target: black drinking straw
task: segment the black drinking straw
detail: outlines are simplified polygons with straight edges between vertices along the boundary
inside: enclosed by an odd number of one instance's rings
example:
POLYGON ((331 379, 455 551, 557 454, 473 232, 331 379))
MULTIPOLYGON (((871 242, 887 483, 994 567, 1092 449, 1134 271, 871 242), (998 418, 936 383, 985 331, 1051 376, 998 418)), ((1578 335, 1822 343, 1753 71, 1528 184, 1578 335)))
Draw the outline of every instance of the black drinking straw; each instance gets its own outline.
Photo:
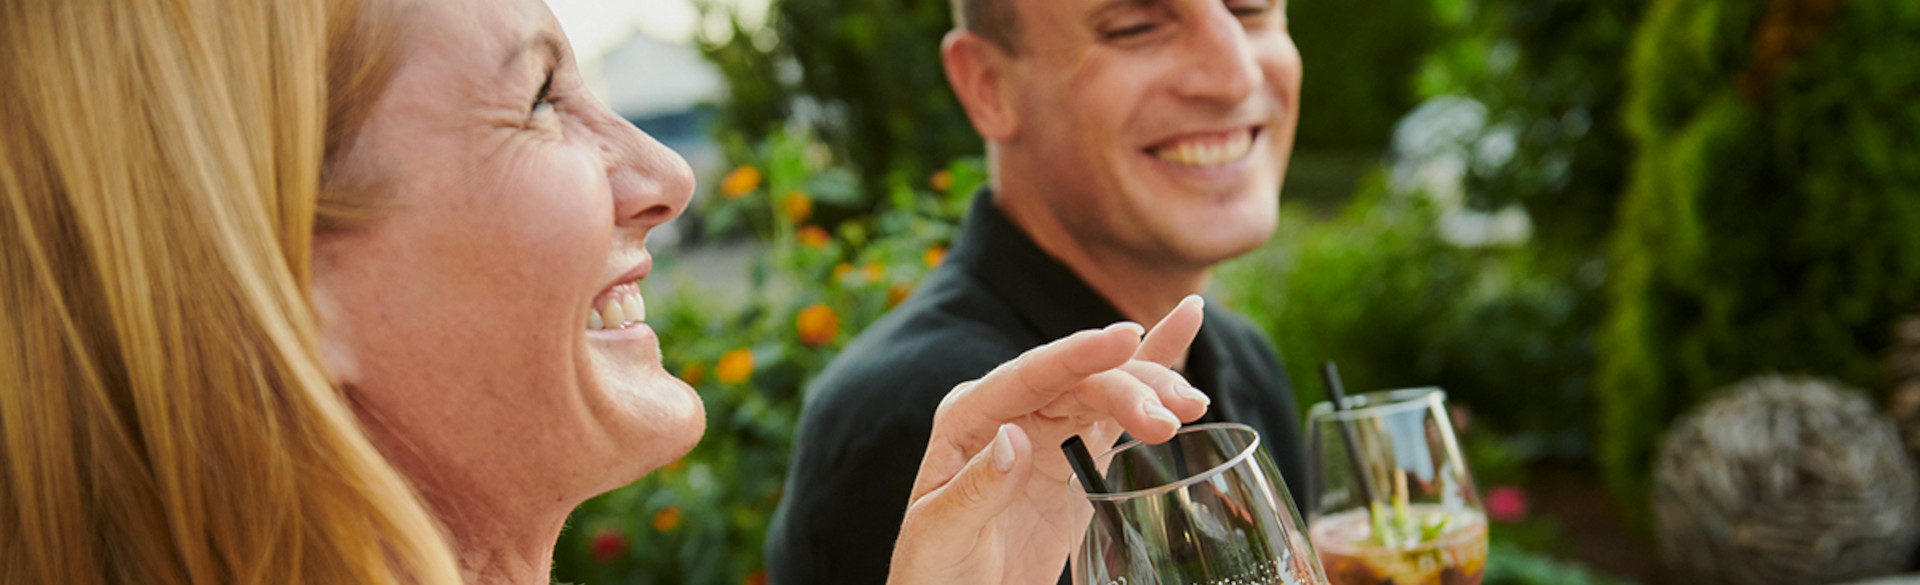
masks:
MULTIPOLYGON (((1076 435, 1069 438, 1061 444, 1070 465, 1079 479, 1084 491, 1090 495, 1111 493, 1097 467, 1093 458, 1080 437, 1076 435)), ((1122 543, 1123 547, 1129 546, 1131 540, 1126 527, 1125 519, 1120 516, 1120 508, 1116 507, 1106 513, 1096 509, 1095 517, 1104 517, 1116 542, 1122 543)))
MULTIPOLYGON (((1371 475, 1359 451, 1359 440, 1352 421, 1340 417, 1336 417, 1352 468, 1360 487, 1370 516, 1373 503, 1377 502, 1376 490, 1372 483, 1371 475)), ((1349 410, 1337 368, 1334 362, 1330 360, 1323 363, 1321 372, 1327 392, 1336 412, 1343 413, 1349 410)))
POLYGON ((1110 493, 1090 453, 1079 436, 1072 436, 1061 445, 1083 488, 1088 494, 1103 494, 1110 493))

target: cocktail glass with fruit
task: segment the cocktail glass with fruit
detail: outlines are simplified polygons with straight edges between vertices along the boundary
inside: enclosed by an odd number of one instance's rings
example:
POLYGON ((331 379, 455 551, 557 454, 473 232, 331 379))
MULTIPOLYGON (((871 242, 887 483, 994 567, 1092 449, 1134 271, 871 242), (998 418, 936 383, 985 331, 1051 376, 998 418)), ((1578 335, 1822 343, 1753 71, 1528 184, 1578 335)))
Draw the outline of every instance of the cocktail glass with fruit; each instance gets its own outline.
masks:
POLYGON ((1487 522, 1483 507, 1458 444, 1445 403, 1445 392, 1437 388, 1420 388, 1346 396, 1346 409, 1336 409, 1330 401, 1318 404, 1310 410, 1309 458, 1316 472, 1310 492, 1309 535, 1332 585, 1479 585, 1487 553, 1487 522))

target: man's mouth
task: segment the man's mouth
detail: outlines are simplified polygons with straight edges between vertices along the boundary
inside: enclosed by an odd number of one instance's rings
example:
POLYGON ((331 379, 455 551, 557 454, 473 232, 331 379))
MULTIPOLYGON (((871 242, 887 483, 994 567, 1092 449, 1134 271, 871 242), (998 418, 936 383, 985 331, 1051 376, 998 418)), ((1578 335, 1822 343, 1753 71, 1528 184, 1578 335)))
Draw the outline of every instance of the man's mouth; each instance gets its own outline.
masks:
POLYGON ((1147 153, 1157 158, 1178 164, 1197 167, 1216 167, 1239 161, 1249 153, 1254 141, 1261 129, 1258 125, 1245 128, 1224 132, 1185 135, 1147 148, 1147 153))
POLYGON ((597 296, 590 307, 590 314, 587 330, 623 329, 645 321, 645 305, 637 280, 615 286, 597 296))

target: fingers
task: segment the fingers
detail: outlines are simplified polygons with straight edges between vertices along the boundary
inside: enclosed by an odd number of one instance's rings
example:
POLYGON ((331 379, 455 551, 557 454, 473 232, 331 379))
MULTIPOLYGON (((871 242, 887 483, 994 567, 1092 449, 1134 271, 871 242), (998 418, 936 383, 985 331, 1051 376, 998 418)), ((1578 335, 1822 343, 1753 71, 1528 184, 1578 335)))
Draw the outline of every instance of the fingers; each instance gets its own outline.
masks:
POLYGON ((1171 367, 1183 360, 1203 321, 1204 300, 1198 295, 1188 295, 1146 335, 1135 355, 1135 359, 1148 361, 1171 367))
POLYGON ((1123 366, 1138 349, 1142 329, 1137 323, 1121 322, 1100 330, 1083 331, 1029 351, 1014 360, 995 369, 976 383, 957 389, 944 400, 940 410, 947 418, 960 417, 949 430, 957 437, 973 437, 983 440, 1001 423, 1035 412, 1074 390, 1088 377, 1123 366))
POLYGON ((1136 360, 1120 368, 1154 389, 1158 400, 1183 423, 1190 423, 1202 417, 1210 405, 1210 398, 1190 384, 1188 380, 1179 374, 1156 363, 1136 360))
POLYGON ((893 560, 894 570, 938 568, 947 564, 947 559, 933 558, 942 555, 961 556, 973 551, 983 534, 1020 493, 1032 472, 1032 444, 1018 425, 1005 424, 998 427, 995 438, 971 458, 965 466, 947 482, 910 502, 893 560))
POLYGON ((1073 400, 1058 402, 1041 411, 1041 415, 1049 418, 1082 420, 1112 418, 1127 432, 1148 443, 1158 443, 1171 437, 1183 422, 1195 420, 1202 416, 1210 402, 1204 395, 1190 386, 1185 378, 1161 365, 1135 359, 1120 368, 1088 377, 1073 392, 1073 400))

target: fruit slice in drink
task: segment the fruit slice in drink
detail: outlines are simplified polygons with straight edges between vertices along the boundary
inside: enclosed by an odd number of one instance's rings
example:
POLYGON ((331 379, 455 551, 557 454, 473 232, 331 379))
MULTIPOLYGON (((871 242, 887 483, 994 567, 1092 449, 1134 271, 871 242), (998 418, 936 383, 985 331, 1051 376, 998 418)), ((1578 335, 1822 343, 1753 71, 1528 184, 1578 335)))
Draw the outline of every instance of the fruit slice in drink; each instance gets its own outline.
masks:
POLYGON ((1487 552, 1487 525, 1484 515, 1470 509, 1448 513, 1437 505, 1413 505, 1406 510, 1412 525, 1422 528, 1422 537, 1397 546, 1388 546, 1374 538, 1372 520, 1366 509, 1355 509, 1321 518, 1310 527, 1310 535, 1331 585, 1477 585, 1481 583, 1487 552))

